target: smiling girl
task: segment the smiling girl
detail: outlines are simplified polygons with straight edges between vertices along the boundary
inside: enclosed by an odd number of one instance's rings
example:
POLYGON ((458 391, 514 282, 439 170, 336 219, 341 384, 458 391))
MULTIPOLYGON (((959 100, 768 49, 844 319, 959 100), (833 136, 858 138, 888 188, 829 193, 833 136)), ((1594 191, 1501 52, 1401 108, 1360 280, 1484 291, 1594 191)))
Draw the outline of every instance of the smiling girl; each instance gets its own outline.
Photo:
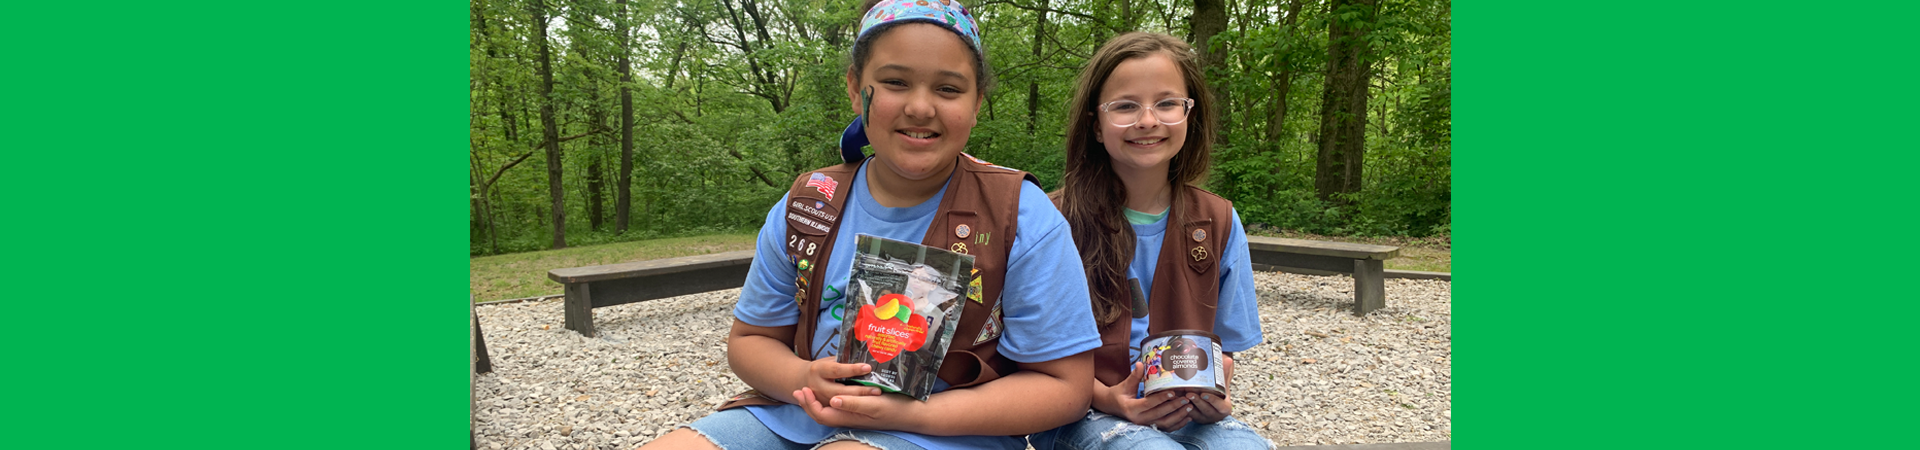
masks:
POLYGON ((733 398, 718 411, 646 444, 654 448, 796 449, 827 448, 1025 448, 1018 435, 1042 431, 1076 420, 1088 408, 1093 349, 1099 344, 1078 259, 1065 221, 1027 173, 987 164, 962 153, 990 84, 976 25, 968 9, 953 0, 870 0, 863 11, 845 80, 850 107, 859 114, 842 139, 844 164, 803 173, 767 216, 755 247, 757 252, 736 306, 727 351, 731 370, 753 390, 733 398), (856 233, 912 242, 974 255, 975 275, 932 394, 925 402, 835 380, 872 372, 871 365, 835 362, 856 233), (874 156, 865 158, 859 148, 870 145, 874 156))
POLYGON ((1196 186, 1206 175, 1216 125, 1208 90, 1192 48, 1173 36, 1135 32, 1115 37, 1096 52, 1078 78, 1067 134, 1067 165, 1062 188, 1053 198, 1073 228, 1073 236, 1085 265, 1103 346, 1095 351, 1092 410, 1077 422, 1028 437, 1034 448, 1267 448, 1272 444, 1232 417, 1230 395, 1189 392, 1158 392, 1142 399, 1140 388, 1145 368, 1137 363, 1140 343, 1150 334, 1173 330, 1196 330, 1215 334, 1225 355, 1221 367, 1230 381, 1233 373, 1232 352, 1248 350, 1262 341, 1244 229, 1230 202, 1196 186))

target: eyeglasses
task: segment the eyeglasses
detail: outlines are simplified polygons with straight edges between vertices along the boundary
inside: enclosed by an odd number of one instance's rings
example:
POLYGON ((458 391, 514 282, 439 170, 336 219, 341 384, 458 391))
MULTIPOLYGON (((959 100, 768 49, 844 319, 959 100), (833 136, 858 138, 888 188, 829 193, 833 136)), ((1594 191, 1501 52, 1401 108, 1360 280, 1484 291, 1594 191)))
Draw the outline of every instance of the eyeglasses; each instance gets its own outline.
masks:
MULTIPOLYGON (((1107 114, 1109 123, 1117 127, 1129 127, 1137 124, 1144 116, 1144 112, 1148 110, 1139 103, 1131 100, 1116 100, 1100 105, 1099 109, 1107 114)), ((1163 125, 1176 125, 1184 121, 1196 102, 1190 98, 1166 98, 1153 103, 1151 110, 1154 117, 1163 125)))

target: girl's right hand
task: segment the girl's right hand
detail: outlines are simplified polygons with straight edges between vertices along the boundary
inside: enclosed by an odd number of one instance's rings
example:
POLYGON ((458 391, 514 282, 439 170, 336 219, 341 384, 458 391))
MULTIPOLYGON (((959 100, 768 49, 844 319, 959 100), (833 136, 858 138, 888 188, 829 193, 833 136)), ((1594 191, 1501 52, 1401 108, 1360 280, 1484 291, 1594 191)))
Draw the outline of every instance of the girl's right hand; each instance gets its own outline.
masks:
POLYGON ((820 404, 829 404, 833 397, 842 395, 853 396, 867 395, 872 396, 882 395, 882 391, 878 387, 849 385, 843 384, 835 380, 867 374, 873 369, 867 364, 846 364, 838 363, 835 356, 827 356, 811 361, 808 365, 803 386, 809 388, 820 404))
POLYGON ((1162 430, 1175 430, 1185 426, 1191 419, 1188 413, 1191 409, 1190 400, 1185 396, 1169 391, 1157 392, 1144 398, 1134 398, 1144 374, 1144 364, 1137 361, 1127 379, 1113 386, 1106 386, 1095 379, 1093 405, 1096 410, 1125 419, 1135 424, 1145 426, 1156 426, 1162 430))

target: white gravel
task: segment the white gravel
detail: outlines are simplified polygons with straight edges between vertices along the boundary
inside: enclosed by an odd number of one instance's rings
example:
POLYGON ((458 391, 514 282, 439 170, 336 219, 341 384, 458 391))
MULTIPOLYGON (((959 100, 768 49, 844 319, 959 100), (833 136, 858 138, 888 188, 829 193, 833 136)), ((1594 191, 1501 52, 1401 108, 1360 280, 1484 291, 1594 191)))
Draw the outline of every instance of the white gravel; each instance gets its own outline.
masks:
MULTIPOLYGON (((478 310, 495 371, 479 376, 475 390, 477 439, 482 449, 631 449, 708 413, 723 400, 746 388, 728 369, 724 348, 737 289, 594 309, 598 337, 586 338, 563 327, 562 300, 481 306, 478 310)), ((1281 446, 1369 443, 1451 441, 1451 304, 1450 281, 1387 279, 1387 306, 1362 318, 1351 315, 1353 282, 1348 276, 1315 276, 1260 272, 1255 277, 1266 343, 1236 356, 1235 416, 1281 446)))

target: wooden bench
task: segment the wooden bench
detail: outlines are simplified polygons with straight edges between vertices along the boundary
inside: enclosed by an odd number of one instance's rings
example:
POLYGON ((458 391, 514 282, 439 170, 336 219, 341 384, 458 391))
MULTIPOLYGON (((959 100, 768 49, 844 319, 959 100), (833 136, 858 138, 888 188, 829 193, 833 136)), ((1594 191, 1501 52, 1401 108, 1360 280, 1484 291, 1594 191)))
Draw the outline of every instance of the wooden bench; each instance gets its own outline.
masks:
POLYGON ((754 255, 753 249, 731 252, 593 266, 549 270, 548 278, 564 285, 565 327, 590 337, 594 335, 591 309, 595 308, 742 287, 754 255))
POLYGON ((1363 315, 1384 306, 1384 261, 1399 256, 1399 247, 1389 246, 1255 236, 1247 236, 1252 264, 1295 269, 1307 269, 1301 272, 1339 273, 1352 274, 1355 285, 1355 299, 1354 314, 1363 315))
MULTIPOLYGON (((565 286, 565 328, 593 337, 592 308, 742 287, 754 254, 751 249, 731 252, 594 266, 549 270, 548 278, 565 286)), ((1312 271, 1352 274, 1355 280, 1355 314, 1361 315, 1384 306, 1384 260, 1399 256, 1399 247, 1254 236, 1249 236, 1250 260, 1255 264, 1312 271)))

